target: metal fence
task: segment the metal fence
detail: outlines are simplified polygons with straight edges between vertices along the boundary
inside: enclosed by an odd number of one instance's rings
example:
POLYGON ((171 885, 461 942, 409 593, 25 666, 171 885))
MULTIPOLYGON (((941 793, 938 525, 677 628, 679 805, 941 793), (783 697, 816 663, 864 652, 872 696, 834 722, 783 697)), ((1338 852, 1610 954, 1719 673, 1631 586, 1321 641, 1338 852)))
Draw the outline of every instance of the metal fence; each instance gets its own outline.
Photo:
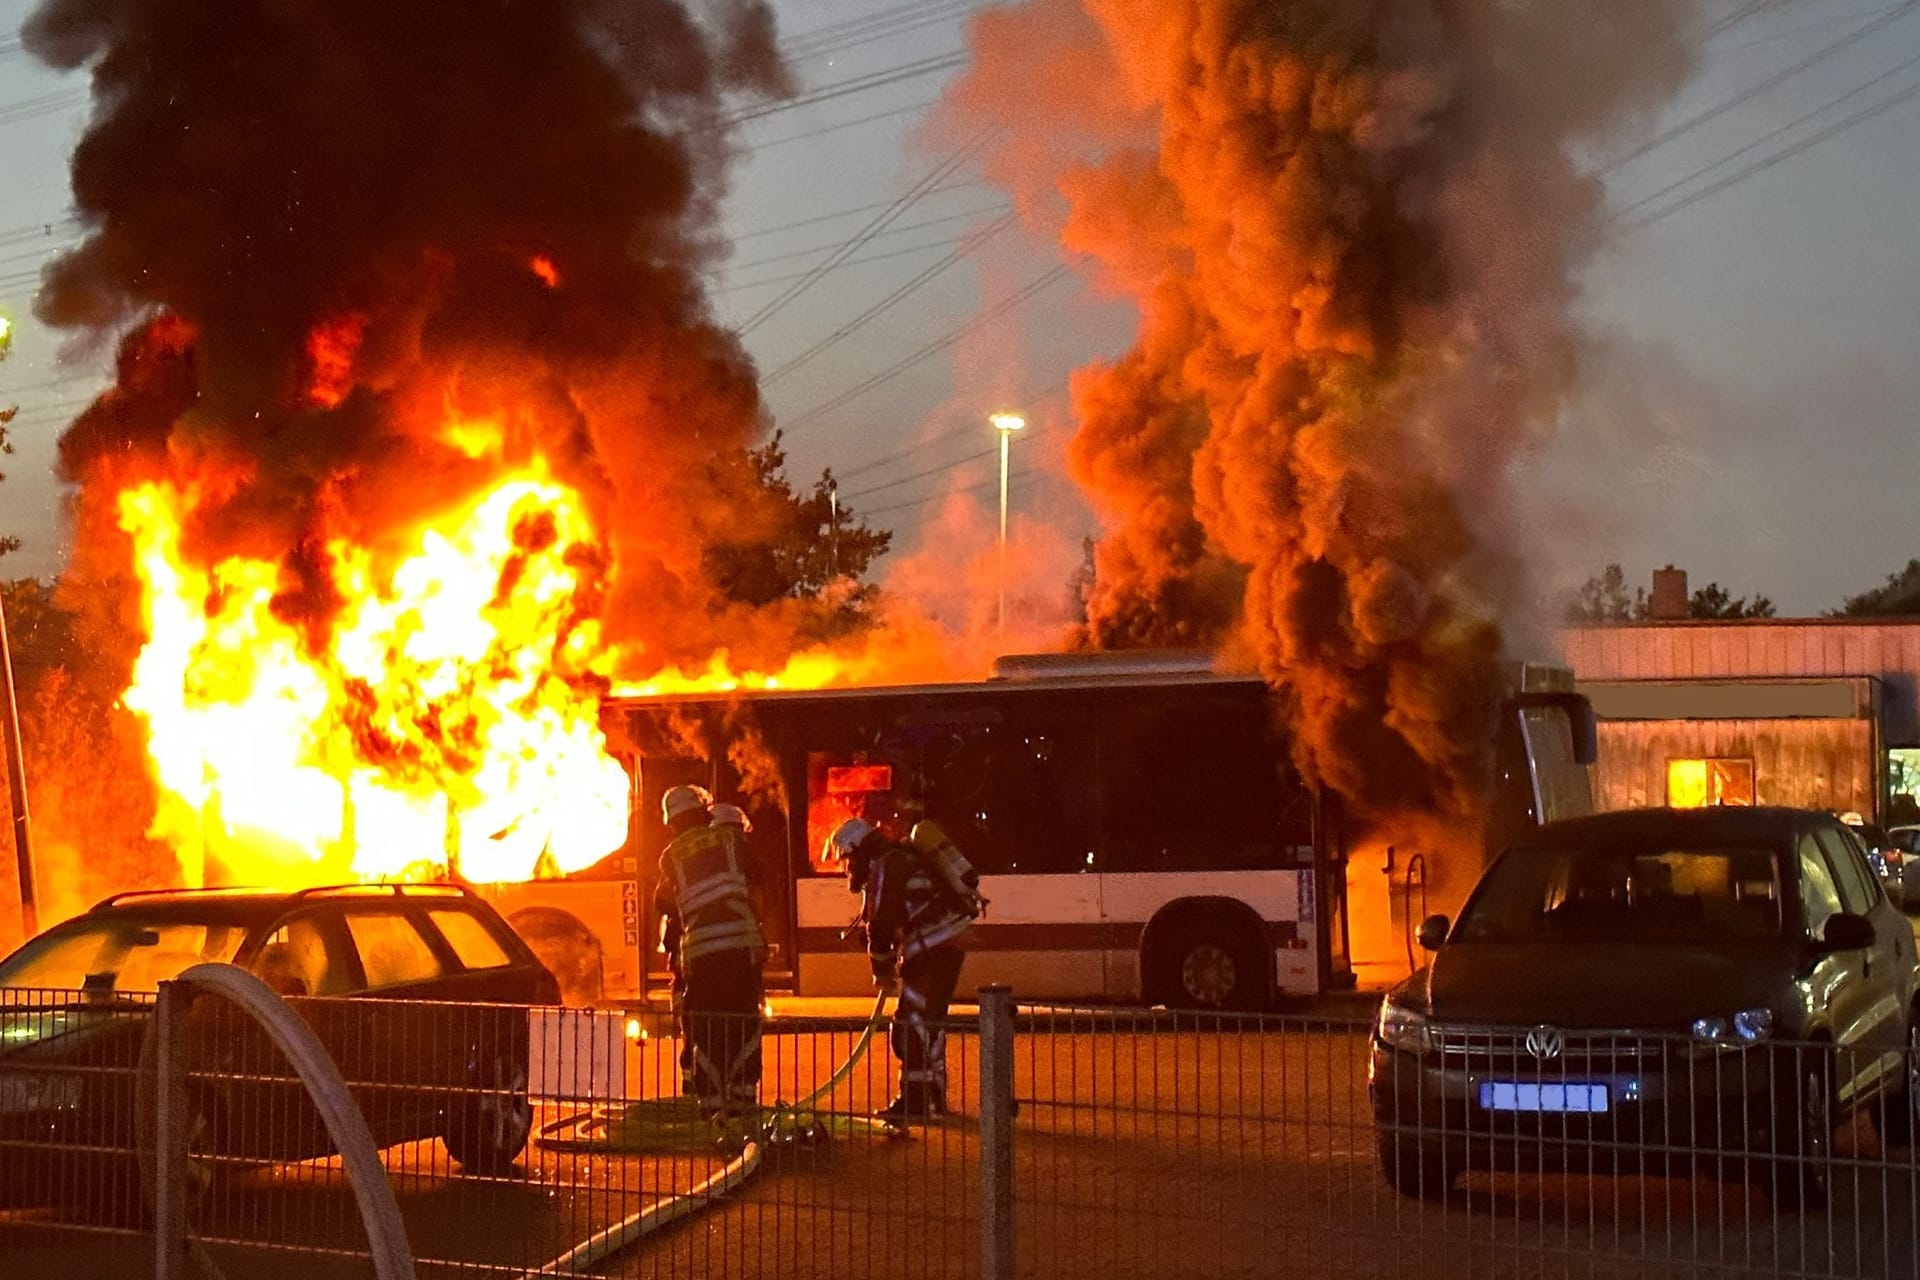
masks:
MULTIPOLYGON (((1563 1033, 1400 1029, 1385 1049, 1365 1021, 1022 1005, 999 993, 948 1024, 949 1117, 901 1129, 869 1119, 893 1096, 895 1067, 885 1040, 850 1019, 767 1021, 757 1113, 712 1121, 681 1095, 680 1041, 666 1017, 358 998, 290 1001, 339 1069, 370 1131, 420 1276, 1038 1277, 1432 1276, 1437 1277, 1910 1277, 1920 1273, 1920 1168, 1896 1117, 1850 1112, 1847 1084, 1910 1066, 1895 1049, 1842 1057, 1829 1046, 1563 1033), (1815 1135, 1822 1096, 1834 1125, 1826 1146, 1815 1135)), ((10 1275, 153 1276, 156 1164, 167 1144, 155 1120, 158 1077, 154 1002, 67 992, 8 992, 0 1009, 0 1255, 10 1275)), ((372 1274, 372 1247, 340 1156, 285 1052, 237 1008, 206 998, 180 1010, 182 1212, 192 1271, 283 1280, 372 1274)))

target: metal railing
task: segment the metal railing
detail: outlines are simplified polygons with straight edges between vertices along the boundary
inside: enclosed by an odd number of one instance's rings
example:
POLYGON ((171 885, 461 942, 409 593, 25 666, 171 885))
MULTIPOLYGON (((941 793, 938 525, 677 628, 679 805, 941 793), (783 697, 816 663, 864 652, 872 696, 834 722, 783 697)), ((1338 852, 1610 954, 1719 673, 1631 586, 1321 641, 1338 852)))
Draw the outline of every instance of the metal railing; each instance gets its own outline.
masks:
MULTIPOLYGON (((576 1010, 355 998, 288 1001, 333 1061, 373 1139, 419 1275, 977 1277, 1761 1277, 1837 1280, 1920 1275, 1920 1181, 1901 1049, 1597 1033, 1401 1027, 1386 1045, 1368 1022, 1275 1015, 1199 1014, 1026 1004, 990 990, 974 1015, 947 1022, 948 1116, 900 1127, 873 1120, 896 1089, 886 1025, 789 1017, 765 1022, 757 1109, 710 1115, 682 1092, 681 1045, 669 1020, 576 1010)), ((27 1274, 154 1275, 153 1176, 142 1173, 142 1057, 153 1001, 8 991, 0 1012, 0 1171, 10 1196, 0 1210, 0 1256, 27 1274)), ((347 1168, 288 1053, 231 1004, 200 1000, 178 1028, 185 1229, 197 1269, 233 1276, 367 1275, 373 1251, 347 1168)))

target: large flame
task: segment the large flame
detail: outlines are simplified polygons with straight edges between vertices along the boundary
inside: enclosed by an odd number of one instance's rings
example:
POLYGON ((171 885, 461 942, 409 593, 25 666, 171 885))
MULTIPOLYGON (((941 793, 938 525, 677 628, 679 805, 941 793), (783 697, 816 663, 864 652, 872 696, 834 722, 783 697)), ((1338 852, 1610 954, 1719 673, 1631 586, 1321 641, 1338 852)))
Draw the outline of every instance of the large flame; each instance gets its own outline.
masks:
POLYGON ((620 846, 627 832, 629 779, 608 751, 598 718, 607 661, 597 623, 580 608, 599 563, 596 534, 576 493, 535 470, 508 475, 468 503, 427 522, 398 551, 379 553, 342 542, 329 547, 332 583, 345 605, 323 651, 274 613, 280 571, 269 562, 237 557, 201 569, 182 554, 181 529, 198 496, 196 487, 151 482, 122 491, 120 521, 133 542, 149 631, 125 703, 144 718, 161 799, 154 832, 178 851, 187 876, 287 883, 335 878, 419 875, 451 866, 474 881, 513 880, 585 867, 620 846))

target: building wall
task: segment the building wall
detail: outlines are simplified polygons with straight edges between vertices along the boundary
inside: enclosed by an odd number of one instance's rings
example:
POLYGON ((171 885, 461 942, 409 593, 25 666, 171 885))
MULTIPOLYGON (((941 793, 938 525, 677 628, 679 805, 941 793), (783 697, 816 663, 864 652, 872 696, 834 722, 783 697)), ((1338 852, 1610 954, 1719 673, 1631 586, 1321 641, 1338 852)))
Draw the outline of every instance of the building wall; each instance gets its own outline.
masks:
POLYGON ((1607 810, 1664 805, 1666 801, 1667 762, 1676 758, 1751 758, 1754 762, 1756 799, 1763 804, 1874 814, 1877 810, 1873 723, 1860 719, 1791 719, 1785 720, 1605 721, 1599 725, 1599 760, 1595 770, 1596 803, 1607 810))
POLYGON ((1883 683, 1884 738, 1889 746, 1920 746, 1920 623, 1814 619, 1802 620, 1637 624, 1565 629, 1560 633, 1567 660, 1581 681, 1834 677, 1878 677, 1883 683))

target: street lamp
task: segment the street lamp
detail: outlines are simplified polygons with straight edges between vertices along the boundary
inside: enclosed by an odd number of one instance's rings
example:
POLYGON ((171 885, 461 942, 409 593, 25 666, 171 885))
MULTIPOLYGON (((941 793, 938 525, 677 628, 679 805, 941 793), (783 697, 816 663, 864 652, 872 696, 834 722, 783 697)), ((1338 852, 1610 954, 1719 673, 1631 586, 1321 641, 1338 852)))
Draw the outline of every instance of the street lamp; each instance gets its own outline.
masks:
POLYGON ((1013 435, 1026 427, 1026 421, 1022 416, 1008 412, 991 414, 989 421, 999 436, 999 518, 998 573, 999 598, 998 607, 998 628, 1003 634, 1006 609, 1006 563, 1009 481, 1010 446, 1013 435))

